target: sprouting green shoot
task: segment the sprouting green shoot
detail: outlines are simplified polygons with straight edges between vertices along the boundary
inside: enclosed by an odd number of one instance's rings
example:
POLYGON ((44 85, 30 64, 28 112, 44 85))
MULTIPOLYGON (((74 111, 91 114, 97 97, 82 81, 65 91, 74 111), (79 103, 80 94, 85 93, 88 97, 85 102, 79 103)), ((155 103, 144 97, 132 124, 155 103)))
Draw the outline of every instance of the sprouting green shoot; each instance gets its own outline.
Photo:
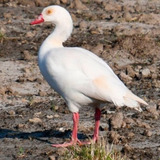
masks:
POLYGON ((121 152, 113 148, 113 145, 106 144, 105 140, 103 139, 104 140, 100 140, 98 143, 89 145, 81 146, 73 146, 67 149, 66 153, 62 156, 63 158, 61 159, 66 160, 70 159, 79 160, 127 160, 127 158, 121 154, 121 152))

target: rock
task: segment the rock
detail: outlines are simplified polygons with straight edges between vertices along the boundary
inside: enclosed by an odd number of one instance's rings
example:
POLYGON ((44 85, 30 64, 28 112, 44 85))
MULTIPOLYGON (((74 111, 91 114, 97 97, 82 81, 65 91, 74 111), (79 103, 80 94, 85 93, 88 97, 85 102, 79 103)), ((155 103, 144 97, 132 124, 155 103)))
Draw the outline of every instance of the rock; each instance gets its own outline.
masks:
POLYGON ((140 71, 142 68, 143 67, 139 65, 134 68, 134 69, 136 73, 136 77, 140 78, 141 76, 140 77, 141 72, 140 71))
POLYGON ((52 115, 47 115, 46 117, 49 119, 53 119, 54 116, 52 115))
POLYGON ((68 0, 60 0, 63 4, 67 4, 68 2, 68 0))
POLYGON ((0 31, 0 32, 2 36, 6 34, 7 30, 6 28, 1 26, 0 31))
POLYGON ((123 16, 127 22, 131 22, 132 21, 132 17, 130 13, 129 12, 125 12, 123 16))
POLYGON ((104 5, 106 11, 108 12, 111 11, 121 11, 121 6, 113 2, 107 3, 107 2, 102 4, 104 5))
POLYGON ((25 124, 18 124, 17 127, 19 129, 23 129, 25 126, 25 124))
POLYGON ((32 118, 34 119, 29 119, 29 122, 37 124, 38 123, 42 123, 42 120, 39 118, 32 118))
POLYGON ((126 124, 134 125, 135 123, 135 121, 131 118, 128 117, 123 120, 127 123, 126 124))
POLYGON ((6 89, 6 87, 1 87, 0 90, 0 95, 5 95, 6 89))
POLYGON ((2 88, 2 92, 5 91, 4 95, 5 94, 10 95, 14 93, 12 88, 9 87, 11 86, 7 86, 4 91, 2 88))
POLYGON ((44 7, 49 6, 51 2, 48 0, 44 1, 40 0, 36 0, 32 2, 35 2, 35 5, 38 7, 44 7))
POLYGON ((16 81, 16 82, 20 82, 21 83, 26 81, 26 80, 25 76, 19 76, 17 80, 16 81))
MULTIPOLYGON (((44 80, 43 78, 42 78, 37 77, 36 82, 40 84, 45 81, 44 80)), ((41 91, 41 90, 40 89, 40 91, 41 91)), ((46 94, 47 94, 47 93, 46 92, 46 94)))
POLYGON ((150 125, 144 122, 142 122, 141 125, 143 127, 149 129, 151 128, 150 125))
POLYGON ((153 73, 152 75, 152 79, 157 79, 157 73, 153 73))
POLYGON ((54 109, 56 111, 60 108, 57 106, 55 106, 54 109))
POLYGON ((64 132, 65 130, 66 129, 62 127, 60 128, 59 129, 60 132, 64 132))
MULTIPOLYGON (((101 131, 108 131, 109 127, 110 126, 106 123, 101 123, 100 130, 101 131)), ((106 118, 106 117, 105 116, 105 118, 106 118)))
POLYGON ((141 127, 149 129, 151 128, 150 125, 144 122, 141 122, 141 121, 137 119, 136 121, 138 126, 141 127))
POLYGON ((30 31, 26 33, 26 37, 29 38, 33 38, 35 36, 35 32, 31 31, 33 32, 30 31))
POLYGON ((102 0, 94 0, 95 3, 100 4, 104 1, 102 0))
POLYGON ((90 31, 91 34, 97 34, 98 36, 99 32, 98 30, 95 26, 94 28, 91 28, 90 31))
POLYGON ((136 73, 130 65, 128 66, 127 67, 127 75, 128 75, 132 78, 134 78, 136 74, 136 73))
MULTIPOLYGON (((76 27, 79 25, 78 19, 75 14, 71 13, 71 16, 73 20, 75 28, 76 27)), ((73 32, 74 34, 74 31, 73 32)), ((76 31, 75 30, 75 32, 76 32, 76 31)))
POLYGON ((119 141, 120 136, 117 132, 113 131, 111 131, 109 135, 109 138, 111 142, 117 144, 119 141))
POLYGON ((17 0, 18 2, 18 4, 20 4, 24 6, 30 6, 34 7, 35 5, 34 1, 30 1, 22 0, 17 0))
POLYGON ((154 118, 158 118, 159 116, 159 112, 158 112, 156 104, 152 103, 150 103, 146 108, 147 111, 151 113, 154 117, 154 118))
POLYGON ((39 90, 38 95, 43 97, 44 96, 48 95, 47 94, 45 91, 39 90))
POLYGON ((159 88, 160 84, 160 80, 156 79, 158 80, 153 80, 153 84, 154 84, 156 88, 159 88))
POLYGON ((132 79, 130 76, 125 73, 121 71, 120 76, 123 82, 124 80, 125 82, 126 83, 131 83, 132 79))
POLYGON ((159 110, 160 112, 160 99, 157 105, 157 110, 159 110))
POLYGON ((37 112, 33 115, 36 117, 38 117, 42 115, 42 112, 37 112))
POLYGON ((3 13, 4 18, 9 19, 13 16, 12 15, 9 11, 8 13, 3 13))
POLYGON ((83 30, 87 29, 88 25, 86 21, 81 21, 79 25, 81 30, 83 30))
POLYGON ((56 114, 52 117, 57 118, 61 117, 57 114, 56 114))
POLYGON ((27 78, 27 81, 32 82, 36 81, 36 77, 30 76, 27 78))
POLYGON ((156 65, 157 64, 153 64, 149 66, 148 65, 148 69, 151 71, 149 72, 156 73, 158 72, 156 65))
POLYGON ((50 155, 52 156, 49 156, 49 160, 56 160, 55 156, 54 155, 50 155))
POLYGON ((10 110, 8 113, 12 116, 16 115, 15 114, 15 111, 14 110, 10 110))
POLYGON ((136 135, 132 132, 129 132, 128 134, 128 138, 132 138, 136 135))
POLYGON ((126 122, 124 120, 122 123, 122 126, 120 127, 125 128, 126 126, 126 122))
POLYGON ((81 0, 83 4, 84 3, 88 3, 88 0, 81 0))
POLYGON ((123 150, 126 154, 126 152, 131 152, 133 148, 127 144, 126 143, 123 149, 123 150))
POLYGON ((98 26, 97 29, 99 33, 99 34, 103 35, 104 31, 103 32, 104 28, 102 26, 98 26))
POLYGON ((64 126, 60 128, 67 127, 68 127, 68 123, 66 122, 62 122, 60 126, 64 126))
POLYGON ((149 137, 152 136, 153 132, 152 134, 152 131, 148 130, 145 130, 144 133, 144 135, 149 137))
POLYGON ((24 60, 31 60, 32 57, 31 56, 28 50, 24 50, 23 52, 23 56, 24 60))
POLYGON ((22 71, 27 74, 31 73, 30 72, 30 69, 26 68, 22 68, 22 71))
POLYGON ((121 112, 117 113, 115 113, 110 119, 110 121, 111 127, 117 129, 117 128, 121 128, 123 123, 123 113, 121 112))
POLYGON ((149 69, 147 68, 146 68, 141 71, 143 79, 144 78, 146 78, 151 76, 151 73, 149 69))
POLYGON ((90 50, 93 51, 91 52, 98 54, 96 55, 100 55, 103 51, 103 46, 104 48, 103 44, 99 43, 97 46, 90 50))
POLYGON ((72 8, 75 8, 79 10, 90 10, 79 0, 74 0, 73 3, 72 2, 70 7, 72 8))

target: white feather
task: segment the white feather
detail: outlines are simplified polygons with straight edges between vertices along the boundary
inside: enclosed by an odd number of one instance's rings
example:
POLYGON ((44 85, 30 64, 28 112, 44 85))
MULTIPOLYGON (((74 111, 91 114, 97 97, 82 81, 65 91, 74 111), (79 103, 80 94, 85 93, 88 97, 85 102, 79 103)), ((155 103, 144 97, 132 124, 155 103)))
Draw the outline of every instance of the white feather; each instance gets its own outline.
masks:
MULTIPOLYGON (((140 111, 139 103, 148 104, 141 99, 133 94, 114 73, 110 67, 100 58, 91 52, 87 50, 81 48, 75 47, 63 47, 62 42, 68 38, 71 33, 72 29, 72 24, 71 17, 65 9, 61 7, 50 6, 58 16, 58 18, 53 16, 48 18, 55 23, 56 27, 55 31, 44 41, 40 49, 39 54, 39 66, 42 74, 52 88, 60 94, 66 101, 69 108, 72 112, 78 112, 80 107, 87 105, 91 105, 94 103, 98 103, 98 105, 107 101, 112 102, 117 106, 123 106, 125 105, 129 107, 134 108, 140 111), (67 27, 63 25, 67 23, 67 27)), ((41 14, 45 14, 44 10, 41 14)))

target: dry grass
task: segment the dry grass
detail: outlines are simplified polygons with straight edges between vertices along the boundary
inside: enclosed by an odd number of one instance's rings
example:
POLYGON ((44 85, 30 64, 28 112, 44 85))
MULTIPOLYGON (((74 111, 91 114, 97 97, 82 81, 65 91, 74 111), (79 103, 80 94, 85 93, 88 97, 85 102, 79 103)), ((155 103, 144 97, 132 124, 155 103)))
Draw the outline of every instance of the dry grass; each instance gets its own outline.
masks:
POLYGON ((113 145, 106 144, 105 140, 103 139, 101 139, 98 143, 84 146, 74 146, 70 148, 68 148, 64 155, 63 160, 71 160, 69 159, 76 160, 127 160, 127 158, 126 157, 122 155, 120 151, 116 151, 116 149, 114 149, 113 145))
POLYGON ((0 30, 0 43, 3 43, 3 41, 5 37, 5 36, 0 30))

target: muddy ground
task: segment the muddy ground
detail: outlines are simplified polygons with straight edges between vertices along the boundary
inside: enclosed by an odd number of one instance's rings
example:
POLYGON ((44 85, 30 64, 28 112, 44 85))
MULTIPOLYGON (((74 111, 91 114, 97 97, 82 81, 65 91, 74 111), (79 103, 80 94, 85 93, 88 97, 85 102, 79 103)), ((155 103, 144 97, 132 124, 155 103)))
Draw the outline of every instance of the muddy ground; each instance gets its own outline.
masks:
MULTIPOLYGON (((64 149, 58 149, 50 147, 52 143, 61 143, 69 139, 72 127, 72 117, 61 97, 51 89, 41 76, 37 64, 37 52, 40 45, 45 38, 53 29, 52 24, 44 24, 30 27, 29 23, 41 12, 42 8, 51 4, 59 4, 67 8, 70 12, 74 21, 74 30, 72 35, 68 41, 63 45, 68 46, 80 46, 92 51, 104 59, 112 67, 115 72, 132 91, 149 103, 148 107, 142 106, 143 111, 142 113, 126 108, 117 108, 109 103, 102 110, 102 117, 100 131, 100 135, 104 137, 107 143, 113 144, 119 150, 130 159, 139 160, 160 160, 160 52, 160 0, 134 0, 130 1, 124 0, 119 1, 113 0, 96 0, 92 1, 88 0, 74 0, 46 0, 45 2, 41 0, 30 1, 24 0, 0 0, 0 120, 0 160, 7 160, 21 159, 32 160, 41 160, 54 158, 59 160, 64 149)), ((93 135, 94 113, 92 108, 88 107, 81 110, 80 115, 79 138, 84 140, 93 135)))

